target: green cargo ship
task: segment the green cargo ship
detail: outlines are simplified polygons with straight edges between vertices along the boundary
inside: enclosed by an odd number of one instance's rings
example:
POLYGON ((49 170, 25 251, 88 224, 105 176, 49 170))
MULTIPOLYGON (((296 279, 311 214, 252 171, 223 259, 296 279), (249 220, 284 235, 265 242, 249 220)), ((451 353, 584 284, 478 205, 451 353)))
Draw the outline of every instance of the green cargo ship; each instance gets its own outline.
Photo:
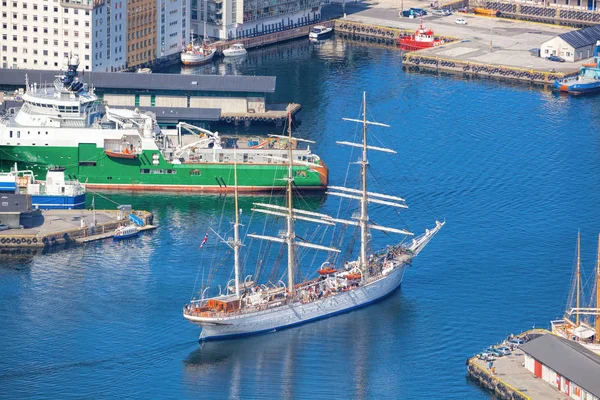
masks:
POLYGON ((64 167, 66 176, 71 179, 77 179, 91 189, 218 192, 233 190, 233 167, 237 164, 239 191, 262 192, 286 188, 288 145, 293 147, 295 185, 300 189, 325 190, 328 183, 328 169, 319 156, 311 153, 309 145, 295 140, 290 142, 284 137, 252 138, 228 137, 181 122, 176 129, 160 130, 153 114, 137 110, 105 108, 101 113, 93 89, 88 90, 77 78, 78 59, 75 55, 69 59, 69 69, 50 86, 32 85, 26 82, 26 92, 23 96, 24 103, 18 112, 0 117, 0 168, 7 172, 16 162, 20 169, 32 169, 39 179, 43 179, 47 169, 54 166, 64 167))

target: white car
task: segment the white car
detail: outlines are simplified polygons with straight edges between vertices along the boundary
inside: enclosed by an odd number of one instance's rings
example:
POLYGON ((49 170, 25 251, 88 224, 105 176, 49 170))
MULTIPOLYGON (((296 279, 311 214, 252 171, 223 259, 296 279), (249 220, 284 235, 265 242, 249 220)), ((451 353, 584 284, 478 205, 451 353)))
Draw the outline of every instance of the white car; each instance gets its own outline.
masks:
POLYGON ((458 24, 463 25, 467 25, 467 20, 463 18, 456 18, 455 23, 458 24))

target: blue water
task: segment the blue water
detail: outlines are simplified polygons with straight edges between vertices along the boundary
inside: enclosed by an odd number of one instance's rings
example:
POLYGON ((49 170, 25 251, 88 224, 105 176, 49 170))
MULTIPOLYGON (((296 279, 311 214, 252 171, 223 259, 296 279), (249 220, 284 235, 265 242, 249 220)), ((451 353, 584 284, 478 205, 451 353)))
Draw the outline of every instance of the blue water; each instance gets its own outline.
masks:
MULTIPOLYGON (((243 62, 205 68, 202 72, 277 76, 277 92, 270 101, 302 103, 296 135, 318 141, 312 148, 330 166, 332 184, 343 183, 351 150, 334 145, 336 140, 354 140, 356 127, 340 118, 358 116, 362 91, 366 91, 371 117, 393 127, 373 130, 381 143, 397 150, 399 155, 372 154, 373 172, 383 189, 407 199, 410 209, 400 214, 407 227, 419 234, 437 218, 446 218, 447 224, 407 271, 401 290, 376 305, 344 315, 276 333, 234 341, 198 344, 199 329, 182 318, 181 310, 217 258, 214 234, 202 251, 197 248, 209 225, 227 230, 228 219, 220 220, 222 209, 231 210, 231 197, 109 194, 109 199, 153 212, 160 229, 124 243, 100 242, 25 259, 0 260, 0 397, 14 398, 407 398, 485 399, 491 396, 465 379, 465 359, 510 333, 536 326, 547 327, 550 320, 562 314, 569 288, 577 230, 582 229, 582 265, 591 273, 594 263, 600 203, 596 195, 600 174, 599 98, 568 98, 522 86, 513 86, 490 81, 403 73, 398 51, 333 40, 318 47, 301 41, 251 52, 243 62)), ((338 199, 306 197, 304 206, 321 212, 336 212, 338 199)), ((375 206, 370 215, 377 222, 389 222, 395 216, 386 208, 375 206)), ((212 280, 223 284, 231 274, 229 268, 220 268, 212 280)), ((251 203, 262 198, 242 199, 245 222, 249 223, 251 203)), ((376 245, 385 245, 395 238, 375 235, 376 245)), ((113 204, 96 196, 96 205, 108 207, 113 204)))

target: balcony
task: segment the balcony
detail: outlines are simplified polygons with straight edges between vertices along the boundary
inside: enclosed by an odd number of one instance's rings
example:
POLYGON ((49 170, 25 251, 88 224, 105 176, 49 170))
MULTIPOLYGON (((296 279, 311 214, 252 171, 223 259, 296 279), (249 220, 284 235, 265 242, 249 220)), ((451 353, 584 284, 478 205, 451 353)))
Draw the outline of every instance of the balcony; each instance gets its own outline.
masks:
POLYGON ((105 0, 61 0, 60 2, 63 7, 68 7, 84 9, 94 9, 102 6, 105 4, 105 0))

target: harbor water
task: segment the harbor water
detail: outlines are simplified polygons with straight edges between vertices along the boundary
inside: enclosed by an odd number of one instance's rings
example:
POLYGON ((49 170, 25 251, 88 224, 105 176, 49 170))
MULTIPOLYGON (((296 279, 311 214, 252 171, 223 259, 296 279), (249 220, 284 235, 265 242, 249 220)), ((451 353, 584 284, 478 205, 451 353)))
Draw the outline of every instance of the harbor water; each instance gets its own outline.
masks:
MULTIPOLYGON (((577 229, 582 231, 582 268, 593 273, 600 208, 596 190, 600 181, 600 109, 596 98, 570 98, 520 85, 402 72, 398 50, 333 40, 316 45, 303 40, 252 51, 243 60, 220 62, 194 70, 205 74, 277 75, 277 92, 269 101, 302 103, 295 135, 316 141, 311 147, 330 167, 330 184, 341 185, 346 178, 348 160, 358 160, 358 153, 334 144, 339 140, 353 141, 360 129, 340 118, 359 118, 362 91, 366 91, 370 119, 391 124, 391 129, 374 128, 376 146, 394 147, 398 155, 372 154, 371 165, 380 188, 405 198, 410 208, 400 213, 408 228, 417 234, 445 217, 447 224, 407 270, 401 289, 376 305, 303 326, 246 339, 198 344, 199 329, 182 318, 182 308, 208 273, 217 240, 212 231, 204 248, 198 246, 210 226, 229 230, 229 216, 221 217, 222 211, 232 209, 232 196, 104 193, 112 201, 152 212, 159 229, 123 243, 99 242, 27 258, 0 257, 0 398, 30 398, 390 398, 485 399, 491 396, 466 379, 464 360, 512 332, 549 325, 564 309, 571 279, 577 229)), ((313 195, 302 198, 303 206, 318 212, 337 212, 339 199, 313 195)), ((223 268, 213 271, 213 285, 224 284, 232 274, 226 261, 223 268)), ((374 205, 370 217, 376 222, 385 222, 393 216, 388 209, 374 205)), ((242 198, 243 223, 249 223, 252 203, 265 198, 242 198)), ((376 247, 395 242, 395 236, 374 235, 376 247)), ((232 128, 241 133, 270 132, 268 127, 232 128)), ((114 203, 96 195, 95 207, 114 207, 114 203)))

